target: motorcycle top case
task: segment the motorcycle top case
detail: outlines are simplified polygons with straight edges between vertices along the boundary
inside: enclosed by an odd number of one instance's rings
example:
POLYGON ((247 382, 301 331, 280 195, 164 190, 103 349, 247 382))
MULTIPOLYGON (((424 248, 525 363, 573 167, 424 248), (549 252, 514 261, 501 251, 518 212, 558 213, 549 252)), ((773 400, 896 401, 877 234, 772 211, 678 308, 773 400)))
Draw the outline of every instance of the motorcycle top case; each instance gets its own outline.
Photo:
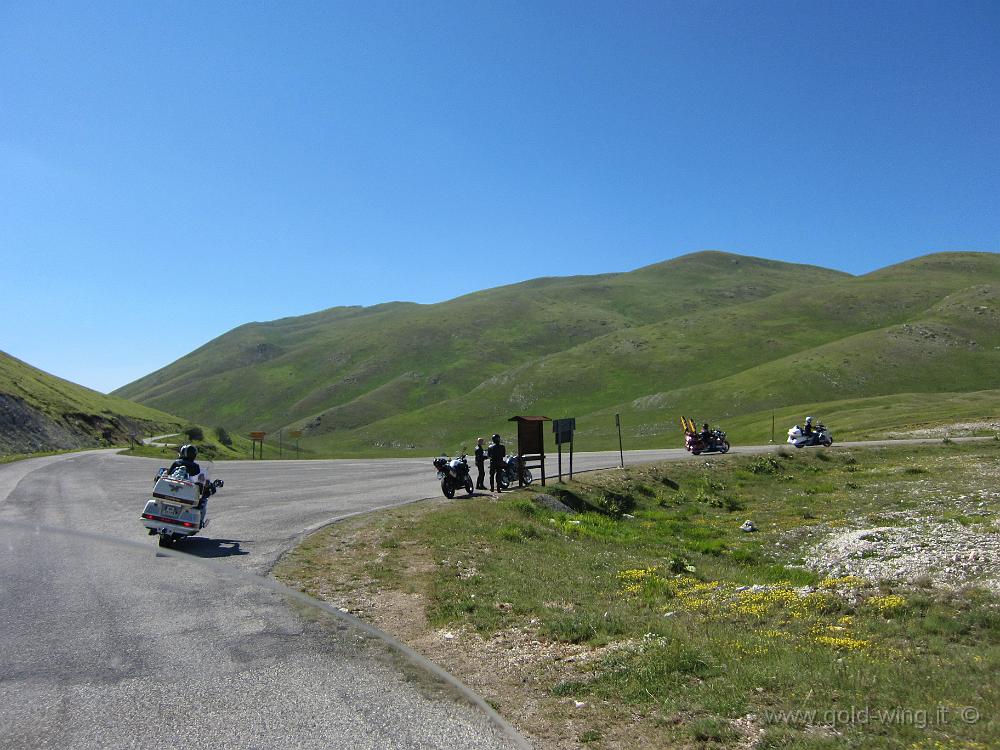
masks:
POLYGON ((196 505, 199 501, 199 488, 193 481, 164 477, 160 477, 153 486, 153 497, 165 500, 191 505, 196 505))

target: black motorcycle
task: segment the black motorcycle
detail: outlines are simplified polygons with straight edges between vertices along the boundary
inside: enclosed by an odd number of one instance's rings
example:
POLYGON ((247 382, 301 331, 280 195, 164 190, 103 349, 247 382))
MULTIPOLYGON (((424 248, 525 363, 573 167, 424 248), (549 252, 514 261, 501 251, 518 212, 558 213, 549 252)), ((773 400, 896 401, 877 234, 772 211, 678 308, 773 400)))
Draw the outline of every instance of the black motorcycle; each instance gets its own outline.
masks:
POLYGON ((441 481, 441 486, 444 496, 449 499, 453 498, 457 489, 464 488, 469 496, 473 495, 474 486, 466 456, 462 454, 459 458, 449 459, 444 456, 434 459, 433 464, 438 472, 438 477, 441 481))
POLYGON ((512 455, 504 457, 504 472, 506 481, 501 488, 504 489, 518 481, 520 476, 521 482, 525 485, 530 485, 533 480, 532 472, 524 464, 524 459, 519 455, 512 455))

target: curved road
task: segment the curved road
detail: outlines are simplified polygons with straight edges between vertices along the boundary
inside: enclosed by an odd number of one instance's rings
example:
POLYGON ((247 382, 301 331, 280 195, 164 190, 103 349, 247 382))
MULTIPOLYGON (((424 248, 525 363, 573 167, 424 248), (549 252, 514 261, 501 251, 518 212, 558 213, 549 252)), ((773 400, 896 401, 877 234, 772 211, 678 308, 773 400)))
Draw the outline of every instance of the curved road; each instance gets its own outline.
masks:
MULTIPOLYGON (((0 464, 0 732, 4 747, 297 748, 511 748, 526 745, 491 712, 347 621, 288 597, 262 575, 307 532, 338 518, 440 494, 430 459, 233 462, 215 465, 213 477, 226 479, 226 487, 211 500, 211 524, 201 535, 181 544, 182 554, 164 554, 141 526, 138 517, 160 460, 123 457, 112 451, 97 451, 0 464)), ((576 454, 575 472, 617 466, 618 452, 576 454)), ((626 464, 687 457, 683 449, 626 452, 626 464)), ((761 453, 777 446, 735 448, 733 453, 761 453)), ((550 455, 547 466, 552 477, 556 461, 550 455)))

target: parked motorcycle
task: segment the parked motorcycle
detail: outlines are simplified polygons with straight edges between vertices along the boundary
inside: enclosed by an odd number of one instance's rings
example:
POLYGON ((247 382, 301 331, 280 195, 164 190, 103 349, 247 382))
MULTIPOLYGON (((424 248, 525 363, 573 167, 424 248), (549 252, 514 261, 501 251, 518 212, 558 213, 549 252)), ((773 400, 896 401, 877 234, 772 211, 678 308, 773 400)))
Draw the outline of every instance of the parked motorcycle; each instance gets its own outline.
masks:
POLYGON ((519 480, 525 485, 530 485, 533 480, 533 476, 530 470, 524 464, 524 459, 519 455, 509 455, 504 458, 504 471, 506 483, 501 489, 505 489, 519 480))
POLYGON ((438 472, 438 477, 441 481, 442 492, 446 498, 450 499, 454 497, 456 489, 464 488, 469 496, 473 495, 474 487, 466 455, 462 454, 459 458, 449 459, 444 456, 434 459, 433 464, 438 472))
POLYGON ((160 468, 154 479, 152 497, 146 503, 140 518, 151 535, 157 535, 159 546, 169 547, 179 540, 196 534, 208 525, 207 499, 225 485, 222 479, 210 481, 205 470, 195 477, 189 477, 183 467, 166 477, 166 468, 160 468))
POLYGON ((788 430, 788 437, 787 442, 798 448, 809 446, 823 445, 827 447, 831 446, 833 442, 832 435, 828 429, 821 423, 817 423, 810 435, 805 435, 799 425, 794 426, 788 430))

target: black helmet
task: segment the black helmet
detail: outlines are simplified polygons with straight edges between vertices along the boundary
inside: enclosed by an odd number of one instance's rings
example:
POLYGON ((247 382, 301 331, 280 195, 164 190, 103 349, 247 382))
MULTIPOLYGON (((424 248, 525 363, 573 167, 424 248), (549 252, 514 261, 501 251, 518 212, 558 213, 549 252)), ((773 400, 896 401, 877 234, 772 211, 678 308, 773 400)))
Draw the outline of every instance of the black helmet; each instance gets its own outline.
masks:
POLYGON ((501 439, 500 435, 495 433, 496 434, 493 434, 491 440, 495 443, 499 443, 501 439))
POLYGON ((185 444, 180 449, 180 457, 184 459, 193 460, 197 457, 197 449, 195 445, 185 444))

